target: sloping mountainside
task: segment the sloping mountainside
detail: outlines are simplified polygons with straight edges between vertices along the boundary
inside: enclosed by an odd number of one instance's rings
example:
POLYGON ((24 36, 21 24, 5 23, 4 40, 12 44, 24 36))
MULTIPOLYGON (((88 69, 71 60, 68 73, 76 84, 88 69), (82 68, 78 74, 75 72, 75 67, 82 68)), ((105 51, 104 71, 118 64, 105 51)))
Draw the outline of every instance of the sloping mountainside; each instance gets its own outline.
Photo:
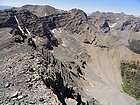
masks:
POLYGON ((3 105, 134 105, 138 104, 140 97, 140 25, 140 18, 130 15, 126 15, 123 13, 108 13, 94 12, 88 17, 84 11, 78 9, 74 9, 67 11, 59 10, 49 6, 27 5, 22 7, 3 10, 0 11, 0 104, 3 105))

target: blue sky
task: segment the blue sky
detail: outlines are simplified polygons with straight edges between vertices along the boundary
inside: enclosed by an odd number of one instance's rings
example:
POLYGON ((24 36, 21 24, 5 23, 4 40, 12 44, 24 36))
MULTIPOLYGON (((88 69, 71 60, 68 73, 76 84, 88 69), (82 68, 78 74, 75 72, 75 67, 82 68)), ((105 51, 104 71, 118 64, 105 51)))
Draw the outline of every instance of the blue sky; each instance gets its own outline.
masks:
POLYGON ((45 5, 49 5, 54 7, 60 9, 68 10, 74 8, 78 8, 83 10, 88 13, 91 13, 95 11, 110 12, 123 12, 127 14, 132 14, 138 16, 140 16, 140 0, 0 0, 0 5, 16 6, 17 7, 27 4, 32 4, 45 5))

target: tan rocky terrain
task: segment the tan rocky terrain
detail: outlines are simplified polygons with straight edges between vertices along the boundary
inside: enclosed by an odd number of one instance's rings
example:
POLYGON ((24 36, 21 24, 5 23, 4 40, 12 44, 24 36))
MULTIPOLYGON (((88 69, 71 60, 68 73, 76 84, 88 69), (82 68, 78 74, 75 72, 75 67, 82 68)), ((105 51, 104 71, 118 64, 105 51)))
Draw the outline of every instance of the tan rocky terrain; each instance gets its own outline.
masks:
POLYGON ((3 105, 137 105, 140 99, 140 77, 139 79, 140 67, 140 18, 122 13, 109 13, 95 12, 88 16, 84 11, 78 9, 74 9, 67 11, 59 10, 49 6, 30 5, 26 5, 19 8, 14 8, 0 11, 0 87, 0 104, 3 105))

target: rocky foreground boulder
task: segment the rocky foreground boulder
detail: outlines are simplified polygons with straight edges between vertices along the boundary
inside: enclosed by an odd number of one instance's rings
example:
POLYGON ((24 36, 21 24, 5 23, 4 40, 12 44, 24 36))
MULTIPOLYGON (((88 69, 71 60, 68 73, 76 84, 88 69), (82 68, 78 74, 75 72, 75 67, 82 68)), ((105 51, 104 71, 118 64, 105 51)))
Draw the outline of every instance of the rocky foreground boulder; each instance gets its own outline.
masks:
POLYGON ((88 16, 84 11, 77 9, 73 9, 69 11, 58 10, 50 6, 26 5, 19 8, 13 8, 0 11, 0 104, 3 105, 136 105, 140 99, 140 89, 138 85, 140 81, 139 76, 140 49, 140 30, 139 32, 140 24, 140 18, 122 13, 109 13, 95 12, 88 16), (134 64, 129 66, 129 62, 134 64))

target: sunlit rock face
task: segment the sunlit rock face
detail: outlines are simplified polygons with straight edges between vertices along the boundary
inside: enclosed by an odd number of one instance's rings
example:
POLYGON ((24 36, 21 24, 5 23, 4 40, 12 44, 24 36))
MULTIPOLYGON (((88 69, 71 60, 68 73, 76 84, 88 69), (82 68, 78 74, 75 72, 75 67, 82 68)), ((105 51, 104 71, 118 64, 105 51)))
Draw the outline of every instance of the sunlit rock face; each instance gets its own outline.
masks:
MULTIPOLYGON (((95 12, 88 16, 83 10, 75 9, 68 11, 59 10, 49 6, 30 5, 26 5, 19 8, 14 8, 0 11, 0 65, 1 69, 0 76, 0 94, 0 104, 5 105, 25 104, 44 105, 90 105, 135 105, 139 99, 139 89, 136 89, 139 85, 131 88, 125 88, 130 85, 125 83, 128 79, 128 73, 133 72, 134 76, 138 76, 136 71, 140 69, 138 64, 137 68, 126 66, 128 62, 140 62, 139 45, 140 35, 139 31, 140 25, 140 19, 136 17, 122 13, 109 13, 95 12), (135 89, 135 91, 135 92, 128 89, 135 89), (122 63, 124 67, 122 70, 122 63), (127 75, 125 78, 124 75, 127 75), (125 72, 125 74, 121 74, 125 72)), ((139 78, 135 80, 135 84, 138 84, 139 78)), ((133 79, 131 74, 129 80, 133 79)), ((131 85, 134 82, 130 81, 131 85)))

